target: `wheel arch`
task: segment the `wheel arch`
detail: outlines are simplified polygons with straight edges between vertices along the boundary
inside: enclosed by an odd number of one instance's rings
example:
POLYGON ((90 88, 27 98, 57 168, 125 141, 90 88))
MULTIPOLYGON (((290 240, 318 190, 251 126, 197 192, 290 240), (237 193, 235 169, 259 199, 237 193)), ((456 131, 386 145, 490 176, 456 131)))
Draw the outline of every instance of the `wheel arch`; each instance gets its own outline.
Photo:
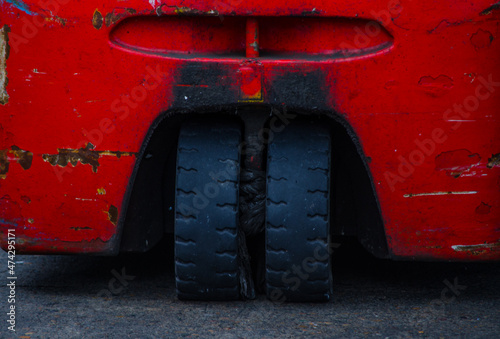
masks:
MULTIPOLYGON (((243 105, 229 105, 214 107, 201 107, 197 109, 170 110, 162 113, 151 125, 143 141, 124 199, 119 224, 120 252, 143 252, 149 250, 162 238, 163 234, 173 232, 173 213, 169 213, 169 207, 174 206, 173 190, 175 186, 175 172, 171 172, 175 167, 175 158, 177 141, 180 125, 186 120, 196 116, 220 116, 237 117, 237 109, 243 105), (172 194, 168 198, 164 193, 166 186, 170 186, 172 194)), ((303 117, 326 120, 330 125, 332 132, 333 185, 335 194, 332 200, 332 234, 334 238, 345 236, 355 236, 369 252, 378 257, 385 258, 390 256, 380 207, 369 166, 370 159, 365 156, 361 141, 346 118, 332 111, 315 111, 294 109, 293 113, 303 117), (338 160, 338 167, 334 164, 338 160)), ((283 110, 281 106, 262 105, 263 108, 283 110)))

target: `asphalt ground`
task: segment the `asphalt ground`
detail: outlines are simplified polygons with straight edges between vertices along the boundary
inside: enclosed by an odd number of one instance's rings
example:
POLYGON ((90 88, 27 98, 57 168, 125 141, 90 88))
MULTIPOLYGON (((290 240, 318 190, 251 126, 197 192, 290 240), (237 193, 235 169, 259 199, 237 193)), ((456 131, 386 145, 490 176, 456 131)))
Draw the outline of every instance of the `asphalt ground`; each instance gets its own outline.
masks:
POLYGON ((376 259, 355 244, 343 244, 334 254, 334 299, 327 303, 284 303, 268 301, 263 294, 253 301, 219 302, 183 302, 176 299, 173 262, 172 239, 163 242, 154 250, 145 254, 127 254, 116 257, 16 255, 15 320, 15 333, 9 330, 9 294, 7 253, 0 253, 0 274, 4 283, 1 287, 1 322, 0 337, 5 338, 174 338, 178 337, 257 338, 419 338, 500 338, 500 263, 466 263, 398 262, 376 259))

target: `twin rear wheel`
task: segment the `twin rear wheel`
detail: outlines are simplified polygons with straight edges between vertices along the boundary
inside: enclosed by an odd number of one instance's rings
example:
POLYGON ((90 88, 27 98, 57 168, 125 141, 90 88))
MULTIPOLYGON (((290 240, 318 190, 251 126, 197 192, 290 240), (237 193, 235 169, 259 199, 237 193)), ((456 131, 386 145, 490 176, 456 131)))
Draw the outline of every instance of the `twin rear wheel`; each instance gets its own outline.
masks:
MULTIPOLYGON (((176 283, 178 298, 186 300, 235 300, 240 298, 240 286, 244 281, 241 268, 245 259, 241 254, 241 237, 245 236, 238 226, 240 157, 239 148, 242 141, 241 127, 238 123, 219 122, 200 122, 185 123, 180 130, 177 158, 175 237, 175 261, 176 283)), ((313 123, 291 124, 275 135, 267 147, 267 184, 265 242, 266 278, 266 292, 269 299, 276 301, 326 301, 330 299, 332 282, 329 250, 330 192, 330 137, 328 129, 313 123)))

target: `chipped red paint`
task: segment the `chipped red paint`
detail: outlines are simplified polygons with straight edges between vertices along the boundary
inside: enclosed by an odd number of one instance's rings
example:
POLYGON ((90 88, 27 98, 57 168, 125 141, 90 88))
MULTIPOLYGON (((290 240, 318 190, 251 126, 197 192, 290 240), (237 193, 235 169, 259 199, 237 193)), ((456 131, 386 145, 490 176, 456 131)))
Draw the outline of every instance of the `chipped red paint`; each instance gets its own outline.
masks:
POLYGON ((436 166, 436 170, 442 171, 446 171, 447 174, 455 177, 459 177, 463 172, 468 171, 474 166, 479 164, 481 160, 480 154, 472 154, 470 151, 462 149, 463 150, 456 150, 452 151, 444 152, 436 156, 435 161, 436 166))
MULTIPOLYGON (((329 94, 320 108, 338 114, 351 125, 366 156, 383 217, 391 257, 398 258, 486 260, 500 260, 500 137, 500 79, 499 4, 489 0, 426 1, 384 0, 329 1, 323 0, 286 0, 266 1, 216 0, 153 1, 139 0, 111 1, 24 0, 11 3, 0 1, 0 26, 10 48, 5 69, 8 82, 0 91, 7 100, 0 108, 0 159, 10 164, 5 178, 0 178, 0 241, 5 248, 5 229, 16 227, 21 252, 72 252, 117 253, 125 195, 136 161, 136 156, 110 156, 108 152, 138 153, 152 121, 176 105, 176 93, 181 93, 178 71, 196 61, 193 67, 216 67, 227 76, 218 85, 225 89, 223 103, 256 99, 266 104, 276 92, 273 82, 283 74, 322 74, 329 94), (250 65, 245 57, 245 30, 248 17, 255 17, 259 23, 259 57, 250 65), (31 167, 24 169, 12 154, 13 145, 32 154, 31 167), (80 158, 86 149, 92 158, 80 158), (140 33, 141 25, 150 25, 140 33)), ((214 84, 208 80, 200 85, 211 89, 214 84)))

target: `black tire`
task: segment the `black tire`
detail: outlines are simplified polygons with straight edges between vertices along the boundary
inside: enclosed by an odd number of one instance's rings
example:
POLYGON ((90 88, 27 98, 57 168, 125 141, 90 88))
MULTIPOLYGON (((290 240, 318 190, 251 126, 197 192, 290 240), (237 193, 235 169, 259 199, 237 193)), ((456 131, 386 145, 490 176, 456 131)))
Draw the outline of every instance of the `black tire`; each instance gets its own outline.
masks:
POLYGON ((314 123, 301 123, 289 124, 283 131, 276 133, 268 149, 266 219, 266 281, 267 297, 274 301, 295 301, 299 302, 320 301, 327 301, 331 298, 332 280, 329 249, 331 140, 328 128, 314 123))
POLYGON ((176 183, 175 246, 175 263, 176 285, 178 298, 184 300, 236 300, 240 297, 238 262, 238 206, 240 158, 238 149, 241 139, 240 127, 233 123, 216 123, 208 122, 185 123, 181 128, 178 145, 176 183))

